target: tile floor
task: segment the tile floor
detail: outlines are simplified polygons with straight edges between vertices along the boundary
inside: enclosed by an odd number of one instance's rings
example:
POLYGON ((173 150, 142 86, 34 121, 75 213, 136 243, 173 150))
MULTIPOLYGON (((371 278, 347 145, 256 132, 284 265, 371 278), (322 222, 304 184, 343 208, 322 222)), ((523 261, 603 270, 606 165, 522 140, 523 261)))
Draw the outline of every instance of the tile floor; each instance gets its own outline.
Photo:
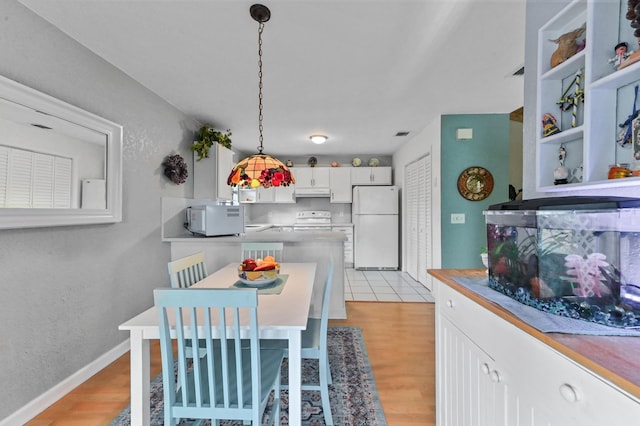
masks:
POLYGON ((420 283, 411 278, 406 272, 398 271, 360 271, 353 269, 345 269, 345 301, 382 301, 405 302, 434 302, 434 298, 431 292, 420 283))

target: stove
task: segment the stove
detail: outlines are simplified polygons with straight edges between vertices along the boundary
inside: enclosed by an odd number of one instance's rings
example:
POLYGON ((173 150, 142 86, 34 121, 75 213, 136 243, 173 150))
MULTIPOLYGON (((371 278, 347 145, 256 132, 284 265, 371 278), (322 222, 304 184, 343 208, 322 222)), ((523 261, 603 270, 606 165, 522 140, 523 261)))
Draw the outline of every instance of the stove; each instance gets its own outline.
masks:
POLYGON ((301 211, 296 213, 296 220, 294 224, 294 231, 331 231, 331 211, 318 211, 314 210, 312 211, 301 211))

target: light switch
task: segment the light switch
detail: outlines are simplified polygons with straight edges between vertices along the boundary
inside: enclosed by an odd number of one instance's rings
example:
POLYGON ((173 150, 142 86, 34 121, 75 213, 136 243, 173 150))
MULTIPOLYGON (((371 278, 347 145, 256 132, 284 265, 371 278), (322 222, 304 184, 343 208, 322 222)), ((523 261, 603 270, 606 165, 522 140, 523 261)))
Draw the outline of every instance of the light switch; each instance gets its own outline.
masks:
POLYGON ((451 214, 451 224, 464 224, 465 222, 465 214, 463 213, 459 213, 457 214, 451 214))

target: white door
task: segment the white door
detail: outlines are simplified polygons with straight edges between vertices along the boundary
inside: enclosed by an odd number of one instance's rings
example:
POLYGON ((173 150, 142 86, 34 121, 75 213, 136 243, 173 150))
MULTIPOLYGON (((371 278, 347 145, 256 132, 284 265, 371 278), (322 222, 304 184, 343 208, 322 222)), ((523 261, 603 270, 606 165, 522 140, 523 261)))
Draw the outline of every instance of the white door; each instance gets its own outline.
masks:
POLYGON ((433 266, 431 253, 432 243, 431 220, 432 215, 431 206, 431 156, 427 155, 407 165, 405 169, 406 225, 405 245, 407 250, 406 257, 406 271, 413 278, 431 289, 433 284, 426 270, 433 266))

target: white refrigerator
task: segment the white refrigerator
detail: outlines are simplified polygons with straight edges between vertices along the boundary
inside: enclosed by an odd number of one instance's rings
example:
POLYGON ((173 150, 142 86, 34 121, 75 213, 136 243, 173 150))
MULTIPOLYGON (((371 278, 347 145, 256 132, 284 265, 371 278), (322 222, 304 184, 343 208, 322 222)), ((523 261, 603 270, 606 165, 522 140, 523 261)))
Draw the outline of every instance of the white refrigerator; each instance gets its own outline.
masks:
POLYGON ((399 262, 398 257, 399 213, 399 188, 395 186, 357 186, 353 188, 352 220, 354 227, 354 269, 397 270, 399 262))

